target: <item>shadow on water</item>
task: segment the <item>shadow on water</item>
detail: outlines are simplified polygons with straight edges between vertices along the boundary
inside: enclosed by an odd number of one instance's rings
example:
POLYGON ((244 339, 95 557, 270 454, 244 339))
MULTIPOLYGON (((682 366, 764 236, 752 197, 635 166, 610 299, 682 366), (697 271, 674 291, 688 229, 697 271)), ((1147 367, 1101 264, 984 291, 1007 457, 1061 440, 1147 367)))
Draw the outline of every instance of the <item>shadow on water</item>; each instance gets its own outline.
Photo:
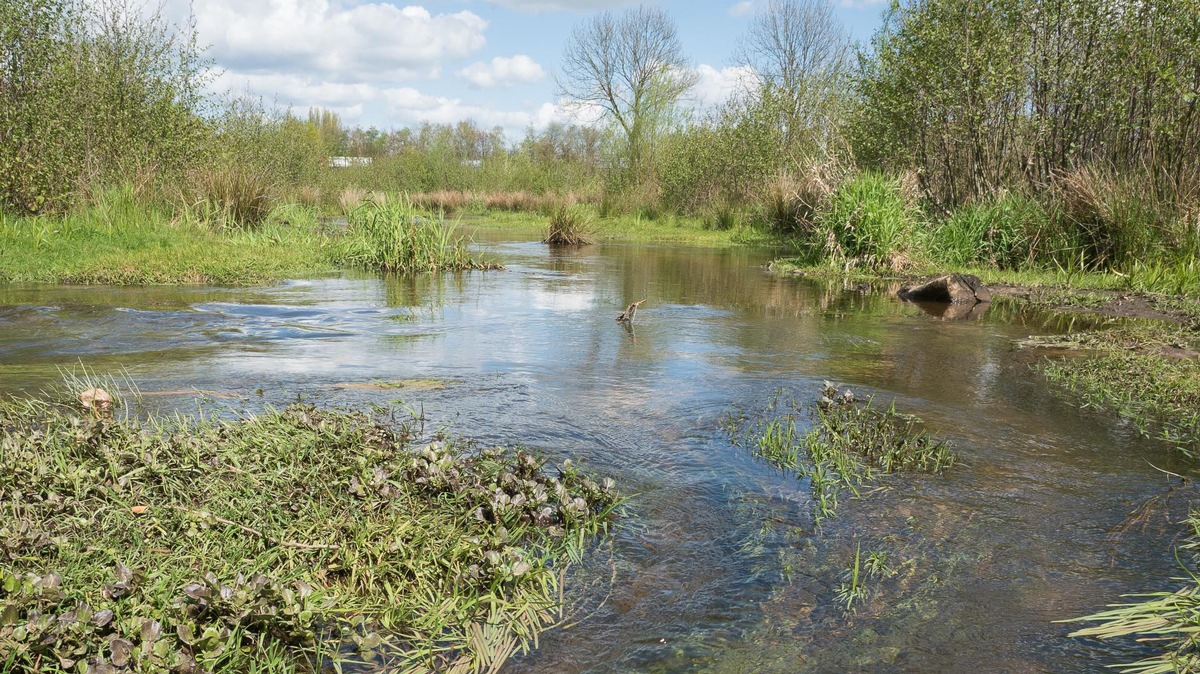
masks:
MULTIPOLYGON (((1001 303, 963 320, 946 320, 871 289, 766 275, 762 253, 611 245, 552 250, 532 242, 495 241, 484 244, 509 271, 403 279, 350 276, 251 289, 11 286, 0 289, 0 391, 36 390, 80 362, 101 373, 125 369, 144 391, 175 392, 197 389, 235 395, 230 405, 245 409, 302 398, 327 405, 377 403, 420 407, 430 419, 487 443, 524 444, 614 477, 634 499, 608 553, 573 571, 580 623, 544 636, 539 650, 510 662, 512 672, 1087 671, 1136 655, 1136 646, 1067 639, 1068 626, 1051 622, 1092 612, 1121 593, 1159 589, 1152 580, 1177 575, 1169 550, 1186 501, 1178 498, 1142 526, 1122 527, 1131 510, 1167 489, 1164 476, 1150 465, 1185 472, 1164 449, 1110 420, 1078 409, 1056 397, 1030 368, 1041 355, 1012 348, 1013 339, 1065 329, 1039 314, 1001 303), (837 517, 814 529, 806 484, 756 461, 724 435, 721 417, 736 407, 755 407, 780 388, 802 401, 815 397, 825 379, 896 402, 958 445, 962 462, 945 476, 888 476, 875 492, 842 504, 837 517), (862 602, 849 614, 837 606, 836 587, 857 553, 884 555, 889 572, 870 580, 862 602), (629 302, 646 299, 630 332, 613 320, 629 302)), ((190 406, 187 396, 163 395, 155 404, 190 406)))

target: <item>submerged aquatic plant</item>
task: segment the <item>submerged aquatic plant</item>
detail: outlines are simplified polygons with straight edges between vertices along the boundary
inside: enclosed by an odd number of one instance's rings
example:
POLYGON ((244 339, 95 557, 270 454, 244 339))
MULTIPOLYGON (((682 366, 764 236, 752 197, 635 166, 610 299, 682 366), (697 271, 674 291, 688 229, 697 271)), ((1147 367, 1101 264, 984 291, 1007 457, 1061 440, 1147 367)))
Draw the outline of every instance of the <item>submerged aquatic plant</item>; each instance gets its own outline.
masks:
POLYGON ((849 389, 841 392, 826 381, 818 402, 801 407, 793 401, 782 401, 780 394, 774 395, 761 416, 733 418, 728 427, 736 441, 745 441, 759 458, 808 479, 814 506, 814 519, 819 522, 836 514, 840 492, 845 488, 857 496, 861 485, 872 480, 875 471, 890 473, 905 470, 940 472, 952 466, 957 459, 952 447, 920 428, 921 421, 916 417, 899 413, 893 404, 885 408, 877 407, 872 400, 861 401, 849 389), (801 431, 796 424, 805 419, 812 421, 808 431, 801 431))
POLYGON ((471 443, 446 438, 415 448, 416 426, 389 419, 298 405, 228 422, 208 418, 99 418, 50 399, 1 399, 0 404, 0 669, 6 672, 290 671, 319 669, 324 659, 382 659, 382 666, 398 669, 489 671, 531 643, 560 615, 562 567, 580 555, 591 535, 604 531, 619 500, 611 480, 595 481, 568 464, 556 470, 529 452, 478 448, 471 443))

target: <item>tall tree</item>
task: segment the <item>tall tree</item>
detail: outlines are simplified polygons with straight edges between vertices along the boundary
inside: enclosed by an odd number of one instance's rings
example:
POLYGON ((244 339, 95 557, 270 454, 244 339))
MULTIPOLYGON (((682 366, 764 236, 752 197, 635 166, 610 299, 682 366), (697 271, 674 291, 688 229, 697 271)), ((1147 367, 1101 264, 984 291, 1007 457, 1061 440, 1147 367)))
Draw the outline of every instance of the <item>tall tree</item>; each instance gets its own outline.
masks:
POLYGON ((785 148, 792 151, 825 150, 837 126, 838 108, 848 64, 849 41, 844 28, 834 15, 828 0, 774 0, 755 16, 739 45, 738 60, 753 70, 757 79, 757 90, 751 93, 758 102, 771 110, 780 126, 785 148))
POLYGON ((561 95, 576 105, 597 108, 614 122, 624 136, 629 163, 635 170, 641 167, 660 121, 697 80, 683 54, 674 23, 662 10, 642 6, 617 14, 605 12, 575 28, 565 50, 562 71, 557 79, 561 95))

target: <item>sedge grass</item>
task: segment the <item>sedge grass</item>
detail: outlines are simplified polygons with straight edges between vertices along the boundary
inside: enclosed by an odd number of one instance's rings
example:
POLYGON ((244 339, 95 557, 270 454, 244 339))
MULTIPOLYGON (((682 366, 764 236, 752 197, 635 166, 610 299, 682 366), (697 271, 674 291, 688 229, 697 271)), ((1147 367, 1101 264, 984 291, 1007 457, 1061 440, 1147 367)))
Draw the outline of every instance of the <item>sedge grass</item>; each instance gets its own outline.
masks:
POLYGON ((367 270, 402 274, 494 268, 498 266, 469 254, 465 238, 458 234, 456 227, 439 216, 419 209, 406 198, 386 198, 380 195, 373 195, 348 211, 348 230, 345 238, 338 242, 335 258, 343 265, 359 267, 367 270))
POLYGON ((220 671, 309 672, 327 658, 372 662, 391 671, 494 671, 513 653, 527 648, 560 616, 562 566, 581 555, 591 535, 604 531, 617 501, 611 481, 595 482, 566 464, 554 472, 529 452, 478 448, 467 442, 445 438, 416 447, 414 426, 395 420, 299 405, 225 422, 209 416, 115 420, 83 412, 49 398, 0 400, 0 662, 6 672, 220 671))
POLYGON ((1131 601, 1121 604, 1111 604, 1106 610, 1064 622, 1086 622, 1099 624, 1073 631, 1070 636, 1110 640, 1133 637, 1157 651, 1154 655, 1109 666, 1114 670, 1126 674, 1200 674, 1200 642, 1196 636, 1200 631, 1200 573, 1196 568, 1197 550, 1200 546, 1200 511, 1193 510, 1186 521, 1191 539, 1179 547, 1179 554, 1188 576, 1176 580, 1180 583, 1177 590, 1124 596, 1131 601))

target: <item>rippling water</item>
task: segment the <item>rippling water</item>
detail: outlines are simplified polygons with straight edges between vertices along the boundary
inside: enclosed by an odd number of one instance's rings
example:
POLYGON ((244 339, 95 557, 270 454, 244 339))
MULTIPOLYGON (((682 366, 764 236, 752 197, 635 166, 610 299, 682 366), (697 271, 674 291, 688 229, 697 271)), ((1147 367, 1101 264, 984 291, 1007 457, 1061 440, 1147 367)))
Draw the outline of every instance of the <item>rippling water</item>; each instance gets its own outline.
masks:
POLYGON ((881 291, 766 275, 764 253, 611 245, 557 253, 538 243, 496 241, 485 244, 509 271, 401 280, 350 276, 296 281, 256 289, 0 286, 0 392, 44 389, 80 363, 99 373, 128 373, 155 406, 187 406, 197 390, 239 410, 302 399, 333 405, 391 404, 423 410, 428 418, 488 443, 526 444, 558 460, 575 457, 597 473, 614 476, 633 500, 616 537, 570 576, 570 626, 544 635, 539 649, 508 664, 511 672, 1089 671, 1139 655, 1135 645, 1068 639, 1069 626, 1052 622, 1097 610, 1123 593, 1163 589, 1162 579, 1179 574, 1170 552, 1187 500, 1179 494, 1138 527, 1122 526, 1139 504, 1167 493, 1167 477, 1152 466, 1181 471, 1169 453, 1107 417, 1076 409, 1053 392, 1030 367, 1042 354, 1013 350, 1013 339, 1057 329, 1049 320, 999 305, 963 321, 940 320, 881 291), (756 406, 780 389, 804 401, 814 397, 825 379, 890 400, 957 444, 963 461, 945 476, 900 476, 881 480, 882 490, 842 504, 837 518, 814 529, 805 484, 752 459, 723 434, 721 416, 736 408, 756 406), (886 552, 895 576, 869 582, 870 598, 851 616, 836 607, 835 586, 858 550, 886 552), (627 332, 613 318, 630 302, 645 298, 634 329, 627 332), (397 386, 431 378, 442 385, 397 386))

